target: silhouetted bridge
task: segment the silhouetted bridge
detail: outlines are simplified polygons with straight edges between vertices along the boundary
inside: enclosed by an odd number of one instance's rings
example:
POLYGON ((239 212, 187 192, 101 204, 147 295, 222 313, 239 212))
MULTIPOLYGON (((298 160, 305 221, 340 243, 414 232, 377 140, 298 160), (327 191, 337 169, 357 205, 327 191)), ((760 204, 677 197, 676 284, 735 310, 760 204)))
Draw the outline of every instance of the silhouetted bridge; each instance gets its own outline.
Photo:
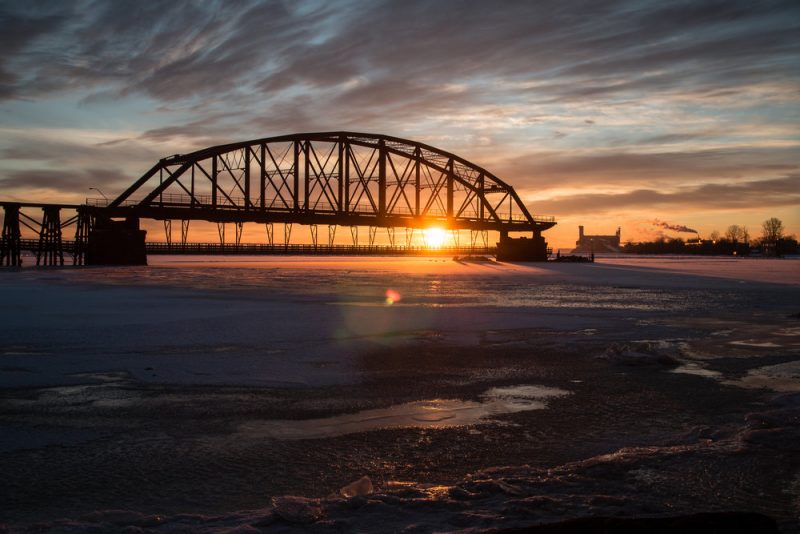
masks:
POLYGON ((267 247, 281 247, 275 243, 274 223, 284 224, 283 248, 289 250, 292 224, 309 225, 313 251, 321 250, 318 225, 328 225, 328 247, 332 247, 337 226, 349 226, 354 247, 358 246, 358 227, 368 227, 370 249, 380 253, 374 242, 377 228, 386 228, 391 250, 410 250, 414 229, 438 228, 470 231, 469 250, 489 250, 488 230, 501 232, 498 254, 520 259, 546 259, 546 245, 540 233, 556 224, 553 218, 532 215, 512 187, 488 171, 456 155, 425 144, 389 136, 344 132, 328 132, 281 136, 212 147, 187 154, 163 158, 112 202, 89 200, 83 205, 2 202, 4 216, 0 263, 17 266, 24 246, 20 229, 26 227, 38 236, 34 248, 39 264, 63 264, 64 253, 72 252, 75 264, 142 263, 147 259, 143 231, 139 230, 139 219, 164 220, 167 247, 172 247, 172 221, 181 221, 181 245, 186 248, 190 220, 200 220, 218 223, 221 251, 226 252, 225 224, 234 224, 234 250, 240 250, 243 223, 265 224, 267 247), (71 244, 61 238, 65 228, 75 225, 75 237, 71 244), (509 239, 508 232, 531 232, 531 238, 509 239), (401 236, 395 236, 395 228, 405 228, 405 245, 401 236), (62 217, 62 210, 74 215, 62 217))

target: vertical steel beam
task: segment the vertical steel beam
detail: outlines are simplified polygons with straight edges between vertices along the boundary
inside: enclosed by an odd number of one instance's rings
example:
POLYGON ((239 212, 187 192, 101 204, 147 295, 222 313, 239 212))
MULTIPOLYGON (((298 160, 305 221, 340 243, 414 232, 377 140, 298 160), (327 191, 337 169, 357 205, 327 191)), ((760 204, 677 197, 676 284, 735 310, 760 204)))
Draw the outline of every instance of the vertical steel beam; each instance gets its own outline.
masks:
POLYGON ((284 245, 287 249, 290 241, 292 229, 292 223, 284 223, 284 245))
POLYGON ((304 210, 308 211, 310 207, 310 183, 311 179, 310 172, 310 141, 306 140, 304 147, 304 210))
POLYGON ((267 240, 268 243, 270 247, 274 246, 274 227, 273 223, 269 222, 271 223, 265 223, 266 228, 267 240))
POLYGON ((378 216, 381 217, 386 216, 386 148, 384 139, 380 139, 378 145, 379 155, 379 191, 378 216))
POLYGON ((415 162, 415 206, 414 215, 419 217, 420 213, 420 198, 421 194, 420 179, 421 151, 419 147, 417 147, 414 152, 415 162))
POLYGON ((369 245, 370 247, 374 246, 375 239, 377 231, 377 227, 373 226, 369 226, 368 228, 369 238, 369 245))
POLYGON ((337 207, 337 211, 339 214, 343 214, 344 182, 345 178, 343 173, 344 167, 343 159, 345 156, 344 151, 345 149, 344 136, 340 136, 338 144, 338 159, 337 163, 338 169, 338 186, 337 207))
POLYGON ((450 158, 447 167, 448 172, 446 177, 447 183, 446 185, 447 189, 446 195, 447 199, 446 207, 447 205, 447 211, 446 215, 449 220, 453 217, 454 191, 454 163, 452 158, 450 158))
POLYGON ((212 173, 211 177, 212 181, 212 209, 216 209, 217 205, 217 177, 218 173, 217 166, 217 156, 213 154, 212 159, 212 173))
POLYGON ((486 200, 484 187, 485 181, 484 173, 480 173, 478 180, 478 191, 479 213, 479 219, 484 221, 485 213, 485 208, 486 200))
POLYGON ((310 225, 310 230, 312 241, 312 242, 314 249, 316 249, 318 245, 318 227, 315 223, 310 225))
POLYGON ((251 189, 250 164, 250 146, 243 148, 244 154, 244 182, 245 204, 244 209, 247 210, 251 207, 250 194, 251 189))
POLYGON ((343 211, 345 214, 350 212, 350 160, 352 155, 351 152, 352 148, 349 142, 347 142, 345 148, 345 155, 344 192, 344 209, 343 211))
POLYGON ((223 222, 217 222, 218 232, 221 246, 224 252, 225 240, 225 223, 223 222))
POLYGON ((300 208, 299 203, 299 166, 300 144, 300 140, 294 140, 294 162, 293 185, 293 189, 294 211, 299 211, 300 208))
POLYGON ((412 228, 406 227, 405 229, 405 233, 406 241, 405 239, 406 247, 406 248, 410 248, 411 245, 413 240, 414 229, 412 228))
POLYGON ((164 226, 167 248, 170 249, 172 241, 172 224, 170 219, 165 219, 163 222, 164 226))
POLYGON ((189 226, 190 220, 181 220, 181 244, 182 248, 185 248, 188 241, 188 236, 189 226))
POLYGON ((244 222, 238 221, 234 223, 235 225, 235 245, 237 249, 238 249, 241 243, 241 240, 243 232, 243 226, 244 222))
POLYGON ((333 247, 335 239, 335 237, 337 226, 335 225, 328 225, 328 245, 329 247, 333 247))
POLYGON ((265 208, 266 184, 266 143, 261 145, 261 152, 260 175, 260 206, 263 211, 265 208))
POLYGON ((197 204, 195 200, 195 168, 196 164, 191 165, 191 173, 190 196, 191 196, 190 203, 190 208, 193 208, 197 204))

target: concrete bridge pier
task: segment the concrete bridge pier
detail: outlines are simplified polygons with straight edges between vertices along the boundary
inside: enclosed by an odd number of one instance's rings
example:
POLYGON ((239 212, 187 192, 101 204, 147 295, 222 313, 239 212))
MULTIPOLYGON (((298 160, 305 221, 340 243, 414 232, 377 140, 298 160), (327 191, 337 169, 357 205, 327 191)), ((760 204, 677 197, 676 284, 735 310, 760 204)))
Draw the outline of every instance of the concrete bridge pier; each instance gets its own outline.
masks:
POLYGON ((532 238, 523 237, 517 238, 510 238, 507 231, 500 231, 500 240, 497 244, 497 253, 496 257, 498 261, 547 261, 547 245, 540 232, 534 230, 532 238))
POLYGON ((116 221, 106 217, 98 216, 92 229, 88 235, 88 242, 86 254, 86 265, 147 265, 147 258, 145 245, 146 231, 139 228, 139 217, 129 217, 121 221, 116 221))

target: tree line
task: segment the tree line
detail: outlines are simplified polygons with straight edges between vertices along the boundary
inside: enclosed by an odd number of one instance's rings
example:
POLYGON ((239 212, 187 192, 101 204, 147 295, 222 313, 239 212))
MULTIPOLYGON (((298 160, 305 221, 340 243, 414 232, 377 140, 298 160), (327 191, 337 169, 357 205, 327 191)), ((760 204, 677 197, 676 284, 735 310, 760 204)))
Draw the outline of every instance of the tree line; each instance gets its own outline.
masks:
POLYGON ((679 238, 668 238, 663 236, 654 241, 637 243, 628 242, 621 248, 624 252, 640 254, 683 254, 748 256, 755 254, 773 256, 782 256, 800 253, 798 249, 798 242, 794 235, 787 235, 783 222, 779 219, 774 217, 763 221, 761 229, 761 236, 752 240, 747 226, 730 225, 723 234, 715 230, 710 234, 708 239, 693 238, 686 240, 679 238))

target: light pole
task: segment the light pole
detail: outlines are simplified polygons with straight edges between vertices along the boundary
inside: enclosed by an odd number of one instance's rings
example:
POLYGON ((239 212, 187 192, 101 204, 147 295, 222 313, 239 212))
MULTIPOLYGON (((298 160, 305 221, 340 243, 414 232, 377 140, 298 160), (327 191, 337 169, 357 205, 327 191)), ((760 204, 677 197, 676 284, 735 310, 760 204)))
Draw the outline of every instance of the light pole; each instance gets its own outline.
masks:
POLYGON ((103 198, 105 201, 107 205, 108 203, 108 199, 104 193, 99 189, 94 187, 90 187, 89 190, 94 190, 98 192, 103 198))

